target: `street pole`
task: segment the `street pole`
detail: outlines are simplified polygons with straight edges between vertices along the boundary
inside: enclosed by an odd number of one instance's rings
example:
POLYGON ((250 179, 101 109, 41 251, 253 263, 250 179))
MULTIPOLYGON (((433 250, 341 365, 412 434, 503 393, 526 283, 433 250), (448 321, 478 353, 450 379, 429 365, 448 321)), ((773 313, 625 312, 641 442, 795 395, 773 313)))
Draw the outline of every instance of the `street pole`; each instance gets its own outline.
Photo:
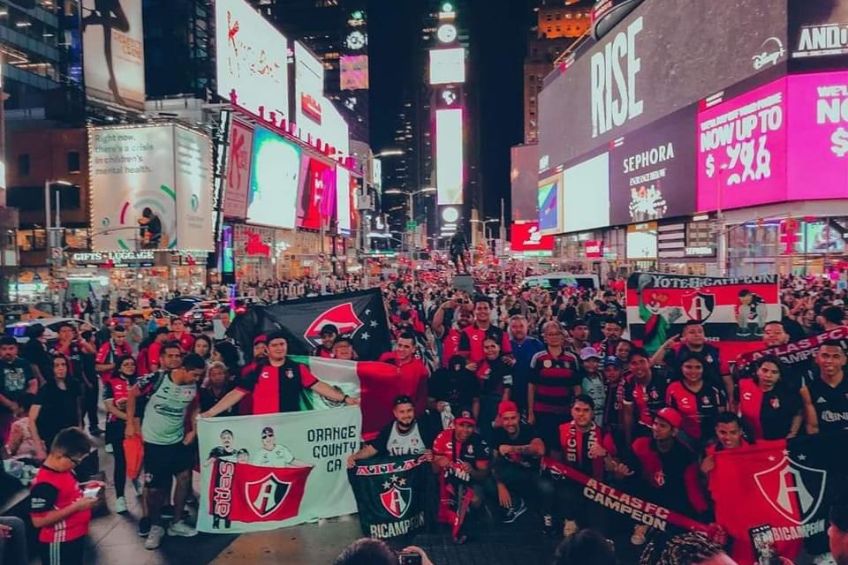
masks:
POLYGON ((50 181, 45 179, 44 188, 45 212, 45 237, 46 241, 49 241, 49 232, 51 225, 51 211, 50 188, 50 181))
POLYGON ((727 166, 723 166, 719 168, 717 179, 718 180, 717 193, 717 215, 716 215, 718 227, 718 246, 717 253, 719 265, 719 276, 723 277, 727 275, 727 265, 728 253, 725 229, 724 217, 722 208, 723 202, 723 184, 722 180, 727 166))

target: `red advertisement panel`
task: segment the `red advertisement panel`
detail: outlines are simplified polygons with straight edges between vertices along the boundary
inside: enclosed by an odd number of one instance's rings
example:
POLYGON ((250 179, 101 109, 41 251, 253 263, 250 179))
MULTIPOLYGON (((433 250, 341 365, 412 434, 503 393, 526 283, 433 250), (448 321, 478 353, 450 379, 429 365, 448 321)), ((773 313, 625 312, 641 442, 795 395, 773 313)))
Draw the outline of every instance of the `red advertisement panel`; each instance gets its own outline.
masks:
POLYGON ((525 223, 513 223, 511 226, 511 247, 512 251, 522 252, 539 251, 553 251, 554 245, 554 235, 542 235, 540 231, 538 222, 527 222, 525 223))
POLYGON ((233 121, 230 130, 228 155, 224 193, 223 211, 226 217, 244 219, 247 213, 247 201, 249 189, 251 156, 253 141, 253 130, 247 126, 237 121, 233 121))

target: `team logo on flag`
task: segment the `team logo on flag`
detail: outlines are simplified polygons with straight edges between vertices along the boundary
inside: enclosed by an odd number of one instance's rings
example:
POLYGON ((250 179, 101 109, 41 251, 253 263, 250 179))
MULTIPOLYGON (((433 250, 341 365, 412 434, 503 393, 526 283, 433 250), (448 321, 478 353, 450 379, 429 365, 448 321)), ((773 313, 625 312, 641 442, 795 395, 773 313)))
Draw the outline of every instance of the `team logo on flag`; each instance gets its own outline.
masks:
POLYGON ((772 467, 753 476, 761 493, 775 510, 785 518, 799 525, 805 524, 810 518, 816 514, 824 497, 827 480, 827 472, 823 470, 805 466, 785 455, 783 459, 772 467))
POLYGON ((686 313, 690 319, 699 322, 704 322, 711 316, 715 308, 716 302, 716 298, 714 294, 698 291, 685 294, 681 297, 681 303, 686 313))
POLYGON ((292 483, 281 481, 271 472, 263 478, 258 480, 245 483, 245 492, 251 508, 256 515, 261 518, 265 518, 273 513, 283 505, 290 490, 292 483))
POLYGON ((304 336, 307 340, 317 346, 321 343, 320 338, 320 331, 325 325, 330 324, 336 326, 341 334, 354 335, 364 324, 357 314, 351 302, 347 302, 331 308, 318 315, 314 321, 307 327, 304 336))
POLYGON ((383 483, 383 492, 379 495, 381 503, 385 510, 394 518, 399 519, 403 517, 411 506, 412 489, 405 487, 406 479, 400 478, 396 476, 392 476, 390 480, 383 483))

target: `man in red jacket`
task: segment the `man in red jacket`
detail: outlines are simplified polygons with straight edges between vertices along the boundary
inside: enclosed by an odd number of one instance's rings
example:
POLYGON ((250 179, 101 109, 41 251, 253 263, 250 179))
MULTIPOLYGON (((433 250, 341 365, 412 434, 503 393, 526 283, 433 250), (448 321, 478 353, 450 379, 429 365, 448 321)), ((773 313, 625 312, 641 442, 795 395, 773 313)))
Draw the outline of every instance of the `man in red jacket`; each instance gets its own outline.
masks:
POLYGON ((391 364, 397 367, 399 381, 397 388, 398 394, 409 396, 414 401, 416 417, 423 417, 427 407, 429 371, 423 361, 415 356, 415 336, 410 333, 403 333, 398 338, 394 351, 385 353, 380 357, 379 361, 391 364))

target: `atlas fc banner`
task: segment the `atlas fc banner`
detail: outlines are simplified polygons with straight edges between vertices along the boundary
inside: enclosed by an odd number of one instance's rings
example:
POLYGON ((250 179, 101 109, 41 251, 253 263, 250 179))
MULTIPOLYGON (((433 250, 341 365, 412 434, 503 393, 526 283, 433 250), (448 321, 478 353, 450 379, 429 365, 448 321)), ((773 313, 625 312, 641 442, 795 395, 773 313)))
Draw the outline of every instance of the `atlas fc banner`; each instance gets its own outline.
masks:
POLYGON ((238 342, 243 351, 251 351, 254 337, 260 334, 281 330, 287 338, 290 354, 309 355, 320 343, 320 329, 329 324, 336 327, 341 334, 350 336, 360 360, 375 360, 383 353, 390 350, 391 345, 385 308, 380 289, 369 290, 287 301, 268 306, 254 306, 244 315, 237 317, 228 329, 228 335, 238 342))
POLYGON ((424 503, 426 473, 431 472, 424 456, 410 455, 396 457, 374 458, 363 461, 349 471, 350 481, 357 503, 363 534, 370 537, 383 539, 396 537, 410 533, 423 527, 425 522, 424 503))
POLYGON ((274 529, 356 512, 356 505, 347 476, 346 459, 359 448, 361 417, 359 407, 340 407, 331 409, 280 414, 203 419, 199 421, 199 448, 201 459, 201 500, 197 526, 200 531, 212 533, 239 533, 274 529))
POLYGON ((827 516, 830 506, 846 476, 846 458, 836 446, 844 445, 846 434, 825 435, 820 434, 788 440, 761 441, 751 446, 716 452, 714 469, 709 476, 710 489, 715 505, 715 520, 732 538, 732 557, 742 565, 761 563, 760 558, 768 554, 794 559, 804 547, 816 554, 827 552, 827 516))
POLYGON ((823 342, 830 340, 840 341, 844 350, 848 350, 848 326, 840 326, 829 331, 779 346, 754 351, 742 354, 737 359, 734 369, 739 376, 747 376, 753 373, 756 362, 766 356, 776 356, 796 375, 802 378, 806 382, 815 377, 816 366, 815 361, 816 353, 823 342))
POLYGON ((779 299, 778 276, 774 274, 732 278, 699 277, 636 272, 627 279, 627 318, 631 339, 642 344, 651 355, 668 339, 681 331, 686 322, 693 320, 703 323, 707 339, 721 351, 722 370, 726 372, 728 362, 739 355, 759 348, 765 324, 769 321, 782 319, 779 299))

